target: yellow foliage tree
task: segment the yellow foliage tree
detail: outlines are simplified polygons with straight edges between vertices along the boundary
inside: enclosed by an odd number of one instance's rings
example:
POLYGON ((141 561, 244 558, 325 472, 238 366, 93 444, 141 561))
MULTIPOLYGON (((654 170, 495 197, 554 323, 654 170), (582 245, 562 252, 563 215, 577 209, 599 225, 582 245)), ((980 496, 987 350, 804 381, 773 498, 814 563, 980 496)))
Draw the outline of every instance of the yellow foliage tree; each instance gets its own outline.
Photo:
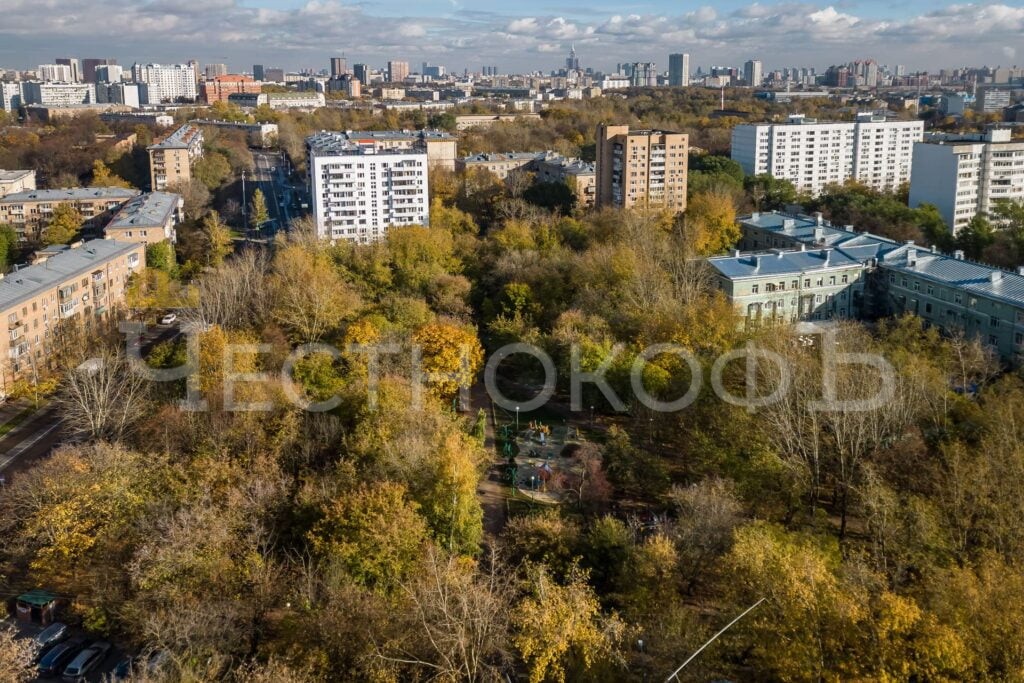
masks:
POLYGON ((422 370, 431 378, 430 383, 435 392, 442 398, 451 398, 462 388, 471 386, 483 363, 483 351, 477 336, 471 329, 446 322, 434 322, 422 327, 414 334, 413 341, 422 352, 422 370))
POLYGON ((736 211, 732 196, 721 192, 705 192, 694 195, 690 200, 684 217, 685 223, 684 234, 688 248, 697 256, 708 256, 721 253, 734 246, 741 236, 741 232, 736 220, 736 211))

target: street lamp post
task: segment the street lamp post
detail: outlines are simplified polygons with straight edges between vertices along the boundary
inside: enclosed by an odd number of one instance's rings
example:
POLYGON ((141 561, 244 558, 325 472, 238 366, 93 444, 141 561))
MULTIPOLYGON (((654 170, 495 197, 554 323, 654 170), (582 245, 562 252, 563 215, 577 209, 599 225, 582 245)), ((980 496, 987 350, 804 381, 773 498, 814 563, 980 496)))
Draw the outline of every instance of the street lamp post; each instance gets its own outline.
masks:
POLYGON ((520 407, 516 405, 515 411, 516 409, 516 431, 518 434, 519 428, 519 415, 520 407))

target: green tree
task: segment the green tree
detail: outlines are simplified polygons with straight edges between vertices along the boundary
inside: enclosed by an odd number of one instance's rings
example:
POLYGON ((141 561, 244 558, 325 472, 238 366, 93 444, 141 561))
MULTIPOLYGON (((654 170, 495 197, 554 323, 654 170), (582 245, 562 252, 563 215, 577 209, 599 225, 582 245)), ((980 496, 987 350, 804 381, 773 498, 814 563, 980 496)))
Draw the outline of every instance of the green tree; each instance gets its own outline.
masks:
POLYGON ((16 251, 18 239, 17 233, 11 225, 5 224, 0 224, 0 272, 6 272, 8 268, 12 265, 16 251))
POLYGON ((956 247, 964 251, 967 257, 976 260, 981 259, 986 249, 994 244, 996 240, 996 230, 988 219, 981 213, 972 218, 968 224, 959 230, 955 238, 956 247))
POLYGON ((83 223, 83 217, 73 205, 66 203, 61 203, 56 206, 46 227, 43 232, 43 241, 46 245, 69 244, 79 232, 83 223))
POLYGON ((769 174, 746 177, 744 181, 744 188, 753 201, 756 208, 760 211, 765 211, 784 208, 788 204, 797 202, 797 192, 793 184, 788 180, 774 177, 769 174))
POLYGON ((258 235, 270 217, 269 213, 263 192, 258 188, 253 192, 250 208, 250 226, 258 235))
POLYGON ((176 263, 174 250, 173 246, 168 240, 146 245, 146 262, 147 268, 153 268, 162 270, 168 273, 173 273, 176 268, 176 263))
POLYGON ((205 185, 211 191, 216 189, 226 182, 231 175, 231 164, 225 155, 217 151, 210 150, 205 153, 203 157, 196 161, 193 168, 193 176, 205 185))

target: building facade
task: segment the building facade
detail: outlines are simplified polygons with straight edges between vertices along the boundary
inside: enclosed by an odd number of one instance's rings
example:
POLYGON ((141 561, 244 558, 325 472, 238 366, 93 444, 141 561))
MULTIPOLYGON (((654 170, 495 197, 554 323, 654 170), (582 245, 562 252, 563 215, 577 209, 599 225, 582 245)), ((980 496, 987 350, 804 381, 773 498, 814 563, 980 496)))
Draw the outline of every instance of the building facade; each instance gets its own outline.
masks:
POLYGON ((133 81, 140 85, 140 92, 145 104, 158 104, 168 102, 186 101, 193 102, 197 99, 197 75, 194 65, 186 64, 167 65, 155 64, 141 64, 137 63, 132 66, 133 81))
POLYGON ((389 61, 387 64, 387 82, 396 83, 404 82, 410 72, 408 62, 404 61, 389 61))
POLYGON ((145 269, 145 245, 107 240, 92 240, 50 250, 43 262, 16 270, 0 280, 0 358, 4 361, 0 375, 0 393, 6 394, 12 382, 23 377, 32 378, 46 369, 53 348, 59 344, 63 326, 69 324, 86 324, 123 303, 127 284, 132 275, 145 269))
POLYGON ((361 146, 371 146, 378 152, 417 150, 426 151, 429 168, 443 168, 449 170, 455 170, 457 163, 456 155, 458 138, 444 131, 427 129, 422 130, 356 131, 346 131, 333 134, 361 146))
POLYGON ((160 192, 144 193, 133 198, 119 207, 104 228, 104 238, 129 243, 153 244, 164 241, 176 242, 176 225, 182 220, 183 198, 178 194, 160 192))
POLYGON ((67 107, 85 104, 93 104, 97 103, 95 85, 90 83, 82 83, 27 81, 22 84, 22 96, 23 104, 27 105, 34 104, 49 107, 67 107))
POLYGON ((36 240, 47 225, 54 209, 61 204, 71 204, 83 218, 85 227, 93 227, 99 225, 115 210, 127 201, 140 194, 138 190, 112 187, 87 187, 63 189, 30 190, 9 194, 0 198, 0 222, 12 225, 22 241, 36 240))
POLYGON ((585 162, 579 159, 567 158, 557 154, 547 153, 535 162, 532 169, 536 174, 536 181, 543 183, 562 183, 569 187, 575 197, 577 205, 585 208, 594 207, 596 196, 596 164, 585 162))
POLYGON ((999 200, 1024 201, 1024 141, 1013 141, 1009 128, 995 128, 979 134, 930 136, 928 140, 914 144, 913 161, 914 174, 910 184, 909 205, 916 206, 927 203, 936 206, 950 230, 955 234, 969 223, 977 215, 990 214, 999 200))
POLYGON ((615 126, 600 124, 597 134, 596 163, 596 186, 595 203, 599 207, 631 208, 637 206, 662 207, 677 212, 685 211, 687 194, 688 137, 681 133, 653 130, 630 130, 629 126, 615 126))
POLYGON ((748 175, 766 174, 792 182, 798 190, 817 195, 827 186, 853 179, 877 190, 894 191, 910 180, 914 144, 923 138, 924 121, 887 121, 882 117, 861 113, 855 122, 820 122, 795 115, 785 124, 764 123, 739 125, 733 128, 731 154, 748 175))
POLYGON ((35 190, 36 188, 36 170, 6 170, 0 169, 0 199, 9 194, 35 190))
POLYGON ((306 139, 313 211, 319 237, 333 241, 344 240, 366 243, 384 239, 390 226, 429 225, 428 161, 426 149, 378 149, 375 143, 364 144, 353 141, 345 133, 323 132, 306 139))
POLYGON ((201 129, 186 123, 167 136, 146 148, 149 154, 151 177, 151 190, 155 192, 163 191, 177 182, 188 182, 192 176, 192 165, 203 155, 203 138, 201 129))
POLYGON ((201 85, 201 94, 203 101, 209 104, 228 101, 230 95, 236 93, 261 93, 261 84, 252 78, 239 74, 231 74, 229 75, 221 75, 205 80, 201 85))
POLYGON ((761 87, 763 80, 763 69, 761 61, 752 59, 745 62, 743 72, 743 79, 745 84, 749 87, 761 87))
POLYGON ((727 296, 746 325, 781 324, 805 320, 872 319, 881 316, 911 314, 948 333, 961 333, 984 343, 1006 361, 1017 365, 1024 361, 1024 269, 1012 272, 965 260, 962 251, 948 255, 914 245, 831 225, 819 216, 771 213, 755 213, 739 220, 744 235, 740 246, 755 251, 708 259, 721 291, 727 296))
POLYGON ((669 55, 669 85, 673 87, 685 87, 689 85, 689 54, 685 53, 674 53, 669 55))
POLYGON ((655 87, 658 83, 658 75, 656 63, 652 62, 642 63, 638 62, 631 65, 630 78, 630 85, 633 87, 655 87))

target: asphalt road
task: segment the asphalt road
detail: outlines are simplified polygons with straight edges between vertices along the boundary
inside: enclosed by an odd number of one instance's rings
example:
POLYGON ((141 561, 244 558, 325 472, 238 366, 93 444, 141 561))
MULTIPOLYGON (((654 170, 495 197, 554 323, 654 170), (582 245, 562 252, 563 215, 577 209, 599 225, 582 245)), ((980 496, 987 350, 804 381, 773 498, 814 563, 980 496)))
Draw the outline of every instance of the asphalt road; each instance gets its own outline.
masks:
POLYGON ((16 427, 0 440, 0 474, 9 485, 19 474, 32 466, 35 462, 49 454, 66 436, 63 424, 54 408, 47 407, 30 416, 26 421, 16 427))
POLYGON ((256 168, 254 175, 254 181, 264 194, 271 219, 271 223, 269 227, 264 228, 264 236, 272 237, 279 230, 286 230, 294 211, 292 204, 297 195, 295 189, 290 186, 285 170, 285 158, 280 152, 253 151, 256 168))

